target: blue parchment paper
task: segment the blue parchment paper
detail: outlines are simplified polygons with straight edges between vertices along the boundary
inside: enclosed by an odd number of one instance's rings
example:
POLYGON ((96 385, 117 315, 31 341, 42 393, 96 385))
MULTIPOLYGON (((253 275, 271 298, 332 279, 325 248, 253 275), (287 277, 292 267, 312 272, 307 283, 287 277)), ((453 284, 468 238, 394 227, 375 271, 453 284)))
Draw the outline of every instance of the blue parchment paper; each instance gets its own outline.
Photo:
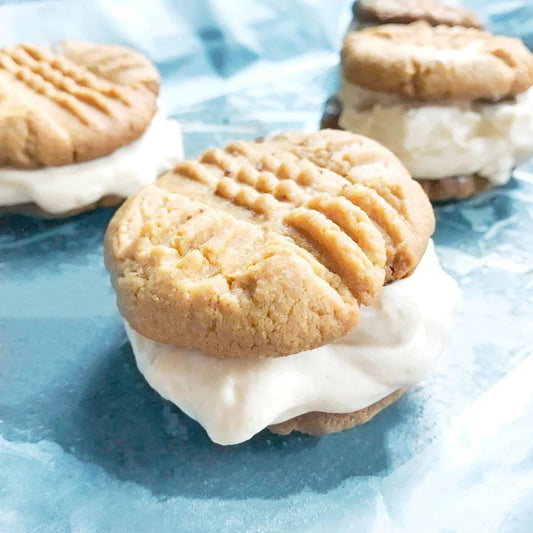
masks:
MULTIPOLYGON (((463 286, 463 306, 456 333, 433 376, 365 426, 319 439, 301 435, 281 437, 264 432, 243 445, 223 447, 212 444, 201 428, 150 389, 137 371, 121 325, 102 260, 102 236, 113 210, 102 209, 64 221, 46 221, 16 216, 0 217, 0 532, 333 531, 390 532, 533 532, 533 166, 524 166, 508 185, 469 201, 438 206, 435 239, 443 265, 463 286)), ((287 128, 316 129, 325 99, 336 90, 339 46, 350 16, 350 2, 343 0, 181 0, 48 1, 0 2, 0 45, 24 41, 46 42, 62 38, 115 42, 136 47, 156 61, 164 77, 162 105, 182 123, 188 157, 236 138, 248 139, 287 128)), ((533 4, 530 0, 486 1, 470 1, 493 30, 521 36, 533 47, 533 4)))

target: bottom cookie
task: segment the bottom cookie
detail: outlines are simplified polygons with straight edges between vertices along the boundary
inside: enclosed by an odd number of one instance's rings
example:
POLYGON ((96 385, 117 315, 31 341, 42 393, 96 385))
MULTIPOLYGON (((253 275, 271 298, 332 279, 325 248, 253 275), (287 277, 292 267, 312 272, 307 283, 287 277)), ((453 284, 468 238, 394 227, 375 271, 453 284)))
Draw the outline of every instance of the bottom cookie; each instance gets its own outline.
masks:
POLYGON ((492 186, 489 180, 477 175, 472 175, 468 176, 461 176, 444 178, 436 180, 428 180, 416 179, 428 196, 432 202, 440 202, 450 200, 458 200, 465 199, 490 189, 492 186))
POLYGON ((8 206, 0 206, 0 215, 5 214, 16 214, 37 217, 47 219, 57 219, 70 217, 101 207, 114 207, 119 205, 126 199, 122 197, 114 195, 107 195, 99 200, 88 205, 61 213, 50 213, 34 203, 30 203, 8 206))
MULTIPOLYGON (((437 202, 465 199, 490 189, 492 185, 489 180, 477 175, 469 175, 467 176, 458 176, 450 177, 434 180, 414 178, 422 187, 432 202, 437 202)), ((341 129, 338 123, 341 111, 341 105, 336 97, 331 97, 326 102, 320 125, 321 129, 341 129)))
POLYGON ((269 430, 277 434, 286 435, 294 431, 317 436, 332 433, 339 432, 367 422, 377 414, 400 398, 403 393, 407 390, 407 387, 403 387, 375 403, 363 409, 349 413, 338 413, 310 412, 288 420, 287 421, 269 426, 269 430))

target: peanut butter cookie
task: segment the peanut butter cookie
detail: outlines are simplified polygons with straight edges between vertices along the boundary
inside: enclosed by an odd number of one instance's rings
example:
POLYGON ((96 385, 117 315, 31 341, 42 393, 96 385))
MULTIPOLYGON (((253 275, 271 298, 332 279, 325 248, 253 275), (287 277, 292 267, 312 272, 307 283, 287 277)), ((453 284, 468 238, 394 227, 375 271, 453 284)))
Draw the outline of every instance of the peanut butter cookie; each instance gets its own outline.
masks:
POLYGON ((426 22, 433 26, 441 25, 470 27, 482 29, 482 25, 474 12, 462 6, 454 5, 447 5, 437 0, 360 0, 354 3, 353 9, 354 15, 360 23, 377 25, 390 23, 405 24, 421 20, 426 22))
POLYGON ((58 166, 95 159, 107 155, 139 138, 149 125, 156 111, 156 100, 159 88, 159 75, 155 67, 139 53, 120 46, 65 42, 55 48, 26 44, 0 48, 0 167, 10 167, 22 169, 35 169, 45 166, 58 166))
POLYGON ((283 356, 315 348, 343 336, 357 325, 360 305, 371 305, 379 296, 385 283, 408 276, 416 268, 434 228, 434 215, 425 194, 391 152, 372 140, 343 131, 325 130, 314 133, 290 132, 256 142, 233 142, 224 149, 210 149, 196 160, 179 163, 174 170, 139 191, 120 208, 108 227, 105 240, 106 263, 116 290, 119 309, 132 328, 150 339, 200 351, 208 355, 250 358, 283 356))
POLYGON ((342 51, 342 67, 344 79, 366 89, 424 101, 473 100, 479 99, 498 100, 514 96, 527 90, 533 83, 533 56, 519 39, 494 35, 472 28, 440 26, 432 27, 424 21, 405 25, 390 24, 368 28, 347 34, 342 51))

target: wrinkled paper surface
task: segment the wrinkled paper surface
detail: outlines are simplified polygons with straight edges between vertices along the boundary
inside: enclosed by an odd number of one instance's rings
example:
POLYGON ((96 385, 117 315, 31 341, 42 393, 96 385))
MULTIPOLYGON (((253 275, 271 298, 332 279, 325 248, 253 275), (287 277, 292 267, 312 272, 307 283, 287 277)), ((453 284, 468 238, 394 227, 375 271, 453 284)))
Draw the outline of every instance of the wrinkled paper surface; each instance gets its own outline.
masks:
MULTIPOLYGON (((483 531, 528 532, 533 529, 533 166, 525 165, 508 185, 469 201, 438 206, 435 239, 443 265, 461 284, 464 300, 456 333, 434 374, 365 426, 319 439, 301 435, 282 437, 263 432, 246 444, 225 448, 211 443, 201 428, 151 390, 137 371, 116 308, 102 260, 102 235, 113 211, 102 209, 65 221, 47 221, 8 215, 0 219, 0 532, 43 531, 107 532, 112 531, 355 531, 384 532, 483 531)), ((182 122, 187 155, 193 157, 208 147, 237 138, 249 139, 284 129, 316 129, 324 102, 337 86, 338 49, 350 15, 350 2, 343 0, 257 0, 51 1, 0 2, 0 44, 63 39, 112 41, 136 47, 156 61, 164 77, 161 105, 182 122)), ((533 47, 533 4, 528 1, 479 1, 471 1, 493 30, 521 36, 533 47)))

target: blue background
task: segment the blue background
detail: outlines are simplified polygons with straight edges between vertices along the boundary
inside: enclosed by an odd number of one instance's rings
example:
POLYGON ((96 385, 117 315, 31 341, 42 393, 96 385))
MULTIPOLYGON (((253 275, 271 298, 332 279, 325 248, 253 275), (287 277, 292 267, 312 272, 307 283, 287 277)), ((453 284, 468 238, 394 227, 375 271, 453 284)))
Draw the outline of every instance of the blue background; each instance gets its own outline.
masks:
MULTIPOLYGON (((365 426, 319 439, 301 435, 281 437, 264 432, 243 445, 223 447, 212 444, 200 427, 150 389, 138 373, 119 318, 103 264, 101 239, 113 210, 102 209, 68 220, 50 221, 14 216, 0 217, 0 531, 106 532, 113 531, 391 531, 531 531, 533 520, 533 348, 532 331, 533 179, 530 166, 518 170, 509 185, 462 203, 438 206, 436 241, 443 265, 462 285, 464 300, 457 330, 435 374, 365 426)), ((79 2, 53 1, 0 2, 0 44, 65 38, 117 42, 138 48, 156 61, 164 77, 162 104, 183 126, 186 153, 190 157, 235 138, 251 138, 288 128, 316 129, 325 99, 336 90, 339 46, 349 19, 350 3, 342 0, 243 1, 112 1, 79 2)), ((471 2, 494 30, 521 35, 533 45, 533 4, 529 2, 477 2, 471 2)))

